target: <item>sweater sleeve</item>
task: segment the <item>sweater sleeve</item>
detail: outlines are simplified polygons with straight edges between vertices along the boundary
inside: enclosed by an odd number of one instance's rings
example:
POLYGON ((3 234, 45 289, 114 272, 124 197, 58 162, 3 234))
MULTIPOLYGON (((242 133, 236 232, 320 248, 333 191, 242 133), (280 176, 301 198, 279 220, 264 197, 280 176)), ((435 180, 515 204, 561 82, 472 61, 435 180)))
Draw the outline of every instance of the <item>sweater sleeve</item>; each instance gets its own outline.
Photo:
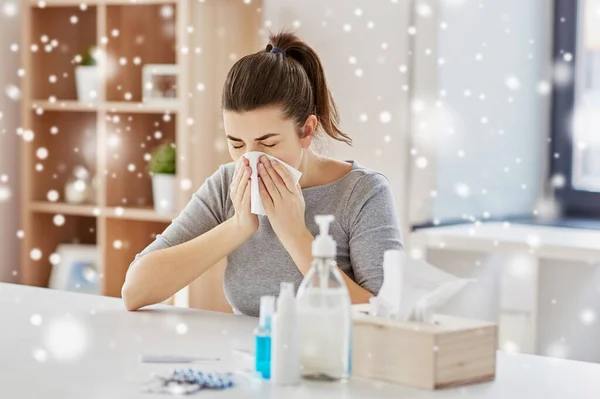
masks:
POLYGON ((209 231, 225 221, 225 203, 228 197, 228 187, 224 187, 226 179, 226 170, 225 166, 221 166, 192 196, 190 200, 182 211, 161 234, 158 234, 153 242, 148 245, 145 249, 135 256, 132 264, 138 259, 150 252, 178 245, 193 239, 209 231))
POLYGON ((391 187, 387 179, 381 173, 368 173, 361 177, 357 182, 349 198, 347 208, 347 225, 349 236, 350 258, 355 282, 376 296, 383 282, 383 262, 384 252, 388 250, 403 250, 400 230, 391 187))

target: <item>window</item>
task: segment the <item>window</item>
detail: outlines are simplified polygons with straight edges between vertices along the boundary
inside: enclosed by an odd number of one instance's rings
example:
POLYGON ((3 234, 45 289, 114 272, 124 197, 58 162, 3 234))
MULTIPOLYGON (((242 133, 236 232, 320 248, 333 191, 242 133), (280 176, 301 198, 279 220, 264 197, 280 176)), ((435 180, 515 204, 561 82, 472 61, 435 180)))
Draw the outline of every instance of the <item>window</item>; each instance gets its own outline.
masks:
POLYGON ((556 195, 567 216, 593 216, 600 217, 600 0, 556 0, 555 25, 555 53, 553 112, 553 141, 552 162, 553 184, 556 190, 556 195))

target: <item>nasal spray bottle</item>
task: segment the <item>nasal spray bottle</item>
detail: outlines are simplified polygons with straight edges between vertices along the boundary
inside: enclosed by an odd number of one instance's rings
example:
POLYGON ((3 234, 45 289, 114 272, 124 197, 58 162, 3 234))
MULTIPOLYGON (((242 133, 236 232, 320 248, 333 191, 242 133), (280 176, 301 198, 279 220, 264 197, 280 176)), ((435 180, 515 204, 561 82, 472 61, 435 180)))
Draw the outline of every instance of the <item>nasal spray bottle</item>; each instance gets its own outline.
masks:
POLYGON ((259 326, 254 330, 255 342, 255 370, 265 379, 270 379, 271 365, 271 332, 272 318, 275 306, 275 296, 261 296, 260 303, 259 326))
POLYGON ((301 350, 300 361, 302 378, 344 382, 350 377, 351 317, 350 299, 349 294, 336 262, 336 242, 329 233, 329 225, 335 218, 331 215, 318 215, 316 221, 320 228, 320 233, 314 240, 312 250, 314 259, 310 269, 304 278, 299 288, 297 301, 298 317, 300 333, 301 350))

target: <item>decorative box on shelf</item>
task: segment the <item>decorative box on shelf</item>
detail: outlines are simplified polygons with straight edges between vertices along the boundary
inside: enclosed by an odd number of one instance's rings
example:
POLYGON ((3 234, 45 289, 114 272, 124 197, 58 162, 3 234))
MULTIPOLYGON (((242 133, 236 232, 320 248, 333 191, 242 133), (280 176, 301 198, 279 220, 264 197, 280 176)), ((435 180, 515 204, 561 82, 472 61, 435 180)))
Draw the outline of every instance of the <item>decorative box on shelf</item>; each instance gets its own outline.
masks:
POLYGON ((495 379, 495 367, 497 343, 497 326, 492 323, 437 314, 433 316, 434 324, 408 322, 367 315, 368 305, 353 306, 353 327, 352 372, 353 376, 384 381, 412 387, 432 390, 454 386, 488 381, 495 379))

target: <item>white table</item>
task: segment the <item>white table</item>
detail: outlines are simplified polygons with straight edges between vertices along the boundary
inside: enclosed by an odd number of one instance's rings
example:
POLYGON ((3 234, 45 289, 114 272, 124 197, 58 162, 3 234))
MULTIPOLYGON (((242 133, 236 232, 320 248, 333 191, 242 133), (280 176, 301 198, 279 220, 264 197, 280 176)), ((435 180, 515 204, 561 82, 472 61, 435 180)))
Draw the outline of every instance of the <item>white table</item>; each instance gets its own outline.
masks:
MULTIPOLYGON (((140 388, 153 372, 170 371, 174 365, 141 364, 139 355, 146 353, 182 354, 222 358, 219 362, 195 365, 206 370, 234 370, 233 349, 252 349, 252 332, 257 319, 160 305, 136 312, 126 312, 120 299, 62 292, 45 289, 0 283, 0 398, 44 398, 79 399, 156 398, 164 396, 142 393, 140 388), (71 361, 57 361, 56 354, 77 356, 71 361), (80 352, 82 337, 87 337, 88 348, 80 352), (52 337, 53 326, 58 326, 58 339, 52 337), (72 326, 79 326, 85 334, 77 333, 72 326), (50 346, 44 350, 44 336, 50 346)), ((499 352, 496 382, 433 392, 410 389, 368 380, 354 379, 345 384, 306 382, 295 388, 280 388, 240 377, 236 388, 218 392, 205 391, 192 396, 200 398, 328 398, 401 398, 405 399, 456 398, 527 398, 531 399, 600 398, 600 365, 522 355, 509 355, 499 352)))

